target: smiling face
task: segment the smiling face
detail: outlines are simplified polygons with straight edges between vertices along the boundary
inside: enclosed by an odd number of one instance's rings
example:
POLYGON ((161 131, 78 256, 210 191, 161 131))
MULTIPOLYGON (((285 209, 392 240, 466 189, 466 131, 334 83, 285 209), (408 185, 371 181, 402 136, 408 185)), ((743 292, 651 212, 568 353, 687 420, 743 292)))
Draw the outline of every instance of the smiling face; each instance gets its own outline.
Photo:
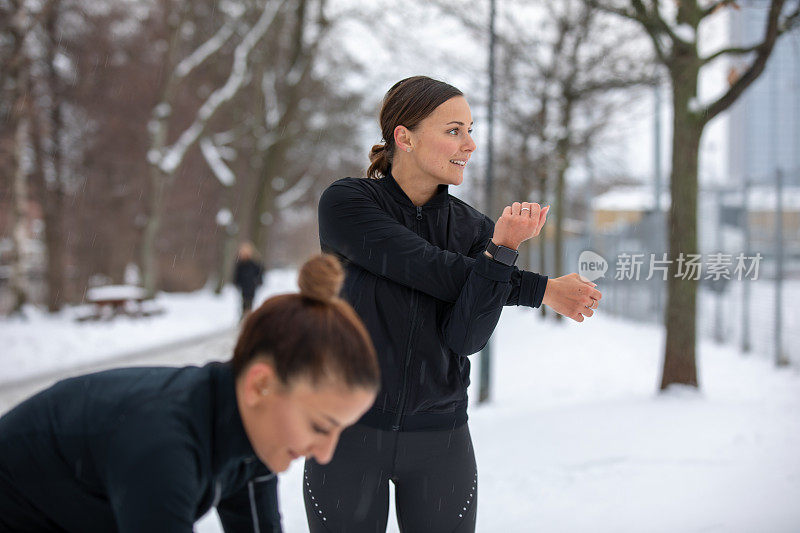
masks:
POLYGON ((412 131, 400 125, 395 130, 395 140, 398 152, 395 157, 395 164, 418 179, 432 184, 459 185, 463 180, 464 168, 476 147, 471 135, 473 121, 469 106, 464 96, 456 96, 441 104, 412 131), (410 146, 411 152, 405 151, 410 146))
POLYGON ((254 362, 237 381, 237 400, 245 431, 259 459, 273 472, 285 472, 292 460, 302 457, 310 457, 322 464, 330 461, 342 430, 356 422, 371 406, 375 398, 375 391, 359 388, 351 389, 336 383, 313 384, 307 379, 298 379, 287 385, 280 383, 271 366, 265 362, 254 362))

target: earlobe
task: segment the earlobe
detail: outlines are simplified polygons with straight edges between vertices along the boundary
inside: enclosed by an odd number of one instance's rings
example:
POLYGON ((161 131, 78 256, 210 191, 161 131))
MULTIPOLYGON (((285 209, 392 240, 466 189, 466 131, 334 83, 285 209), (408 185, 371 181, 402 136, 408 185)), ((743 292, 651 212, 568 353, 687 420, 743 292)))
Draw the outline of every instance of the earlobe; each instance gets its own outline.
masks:
POLYGON ((408 129, 401 125, 396 127, 394 134, 395 140, 395 144, 402 150, 407 152, 411 152, 413 147, 411 145, 410 133, 408 129))
POLYGON ((252 407, 256 405, 269 395, 272 388, 274 387, 275 375, 274 369, 270 365, 265 362, 255 362, 246 370, 245 383, 247 404, 252 407))

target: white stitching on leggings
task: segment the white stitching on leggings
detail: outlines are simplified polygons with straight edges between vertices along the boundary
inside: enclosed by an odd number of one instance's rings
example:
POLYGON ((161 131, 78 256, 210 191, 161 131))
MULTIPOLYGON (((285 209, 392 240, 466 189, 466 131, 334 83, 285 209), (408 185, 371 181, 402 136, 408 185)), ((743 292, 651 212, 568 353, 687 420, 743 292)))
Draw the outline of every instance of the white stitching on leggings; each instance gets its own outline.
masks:
POLYGON ((320 516, 323 521, 327 521, 327 517, 324 516, 322 509, 320 509, 318 503, 313 495, 310 485, 308 474, 308 470, 306 469, 304 474, 305 480, 306 489, 310 497, 314 504, 314 508, 313 510, 317 512, 320 516))
POLYGON ((469 494, 469 497, 467 498, 465 506, 463 508, 461 513, 459 513, 459 518, 463 518, 463 514, 465 513, 473 498, 473 495, 476 489, 477 479, 477 474, 475 474, 474 477, 473 481, 473 485, 469 494))

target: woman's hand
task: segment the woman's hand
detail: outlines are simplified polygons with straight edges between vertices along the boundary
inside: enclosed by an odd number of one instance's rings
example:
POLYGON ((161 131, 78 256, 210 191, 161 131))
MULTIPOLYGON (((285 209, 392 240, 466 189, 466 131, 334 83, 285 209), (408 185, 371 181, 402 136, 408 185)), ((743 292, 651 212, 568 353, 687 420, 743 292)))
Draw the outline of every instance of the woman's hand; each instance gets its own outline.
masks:
POLYGON ((549 205, 542 209, 538 203, 515 202, 511 205, 505 207, 501 216, 495 224, 492 240, 495 244, 516 250, 522 242, 538 235, 545 222, 550 207, 549 205))
POLYGON ((579 322, 584 321, 584 316, 589 317, 593 315, 593 309, 597 308, 602 295, 596 288, 596 284, 587 280, 575 272, 558 278, 548 280, 542 303, 550 307, 558 313, 579 322))

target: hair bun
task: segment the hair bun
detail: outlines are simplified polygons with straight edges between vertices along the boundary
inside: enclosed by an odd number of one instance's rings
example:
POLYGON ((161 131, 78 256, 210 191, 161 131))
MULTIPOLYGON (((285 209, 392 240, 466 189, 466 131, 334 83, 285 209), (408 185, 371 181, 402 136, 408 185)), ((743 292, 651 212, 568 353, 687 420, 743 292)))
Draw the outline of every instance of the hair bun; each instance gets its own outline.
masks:
POLYGON ((298 278, 298 284, 301 296, 327 303, 338 297, 344 281, 344 271, 338 259, 331 254, 321 254, 311 258, 301 267, 298 278))

